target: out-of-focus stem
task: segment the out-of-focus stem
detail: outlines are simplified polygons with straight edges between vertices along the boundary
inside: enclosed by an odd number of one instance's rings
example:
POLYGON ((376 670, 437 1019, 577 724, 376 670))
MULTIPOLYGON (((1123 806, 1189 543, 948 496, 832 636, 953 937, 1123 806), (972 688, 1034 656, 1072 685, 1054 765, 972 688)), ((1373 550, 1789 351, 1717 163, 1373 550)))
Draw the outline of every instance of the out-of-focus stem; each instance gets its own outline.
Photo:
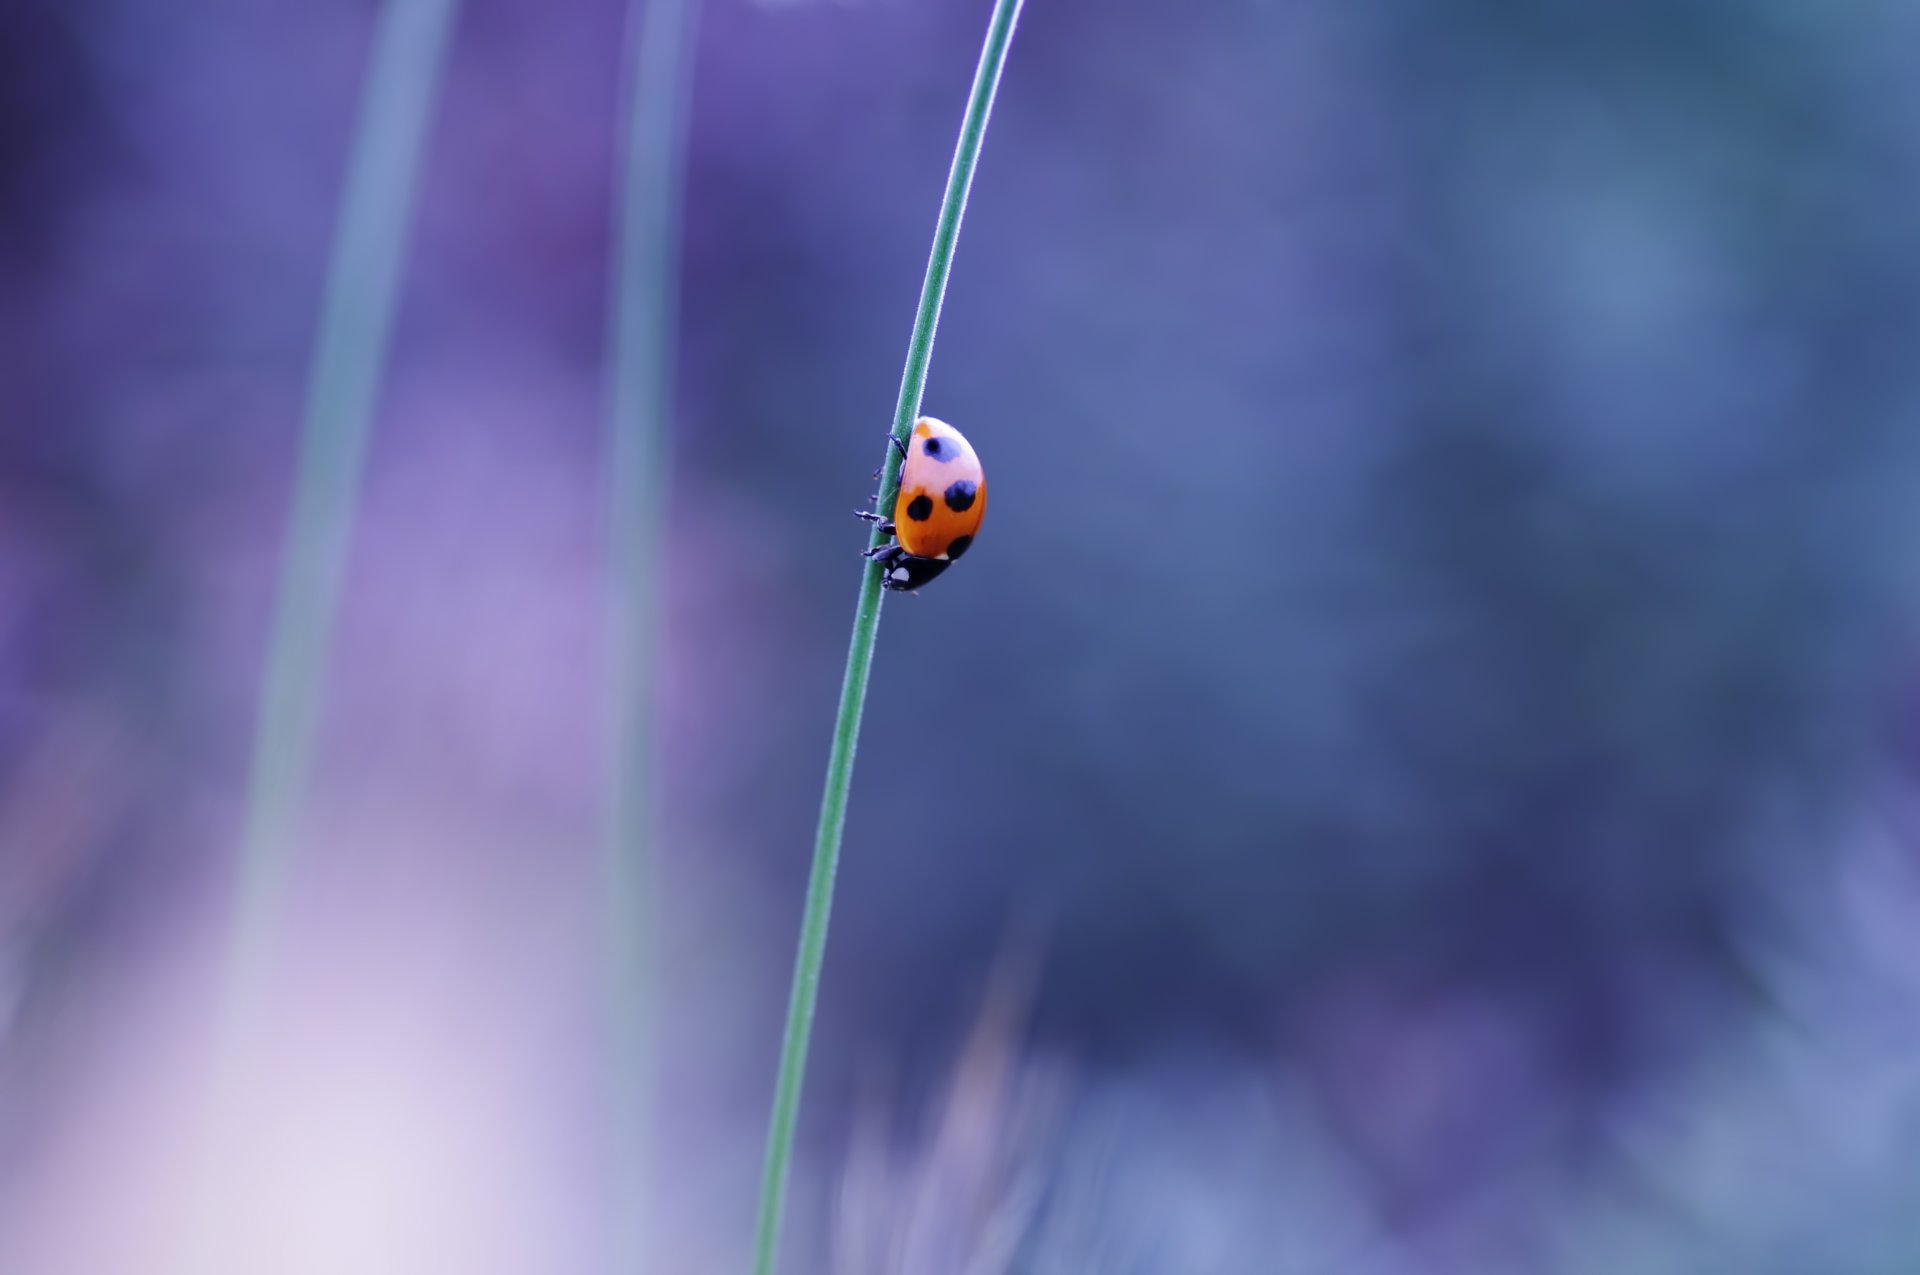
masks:
POLYGON ((314 750, 323 688, 376 394, 385 363, 422 151, 459 0, 391 0, 381 10, 351 153, 309 381, 291 519, 279 580, 249 779, 242 845, 228 947, 223 1021, 229 1047, 243 1044, 253 1033, 278 931, 297 813, 314 750))
POLYGON ((603 854, 608 1013, 612 1039, 612 1140, 616 1271, 638 1271, 647 1265, 648 1120, 653 1070, 649 1049, 651 851, 657 829, 654 684, 662 582, 661 549, 666 491, 664 472, 672 393, 682 161, 692 33, 697 0, 635 0, 628 19, 624 89, 629 109, 617 163, 615 268, 610 298, 607 405, 610 446, 609 759, 603 854))

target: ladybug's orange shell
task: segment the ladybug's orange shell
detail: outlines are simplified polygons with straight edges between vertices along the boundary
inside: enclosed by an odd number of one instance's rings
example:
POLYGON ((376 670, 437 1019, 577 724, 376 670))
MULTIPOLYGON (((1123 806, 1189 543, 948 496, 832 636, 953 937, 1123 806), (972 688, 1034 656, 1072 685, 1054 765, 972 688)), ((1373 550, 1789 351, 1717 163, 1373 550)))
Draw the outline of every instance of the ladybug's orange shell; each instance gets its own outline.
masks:
POLYGON ((930 416, 918 419, 911 433, 894 508, 895 535, 908 555, 939 560, 957 559, 970 546, 983 519, 987 501, 985 474, 973 448, 957 429, 930 416))

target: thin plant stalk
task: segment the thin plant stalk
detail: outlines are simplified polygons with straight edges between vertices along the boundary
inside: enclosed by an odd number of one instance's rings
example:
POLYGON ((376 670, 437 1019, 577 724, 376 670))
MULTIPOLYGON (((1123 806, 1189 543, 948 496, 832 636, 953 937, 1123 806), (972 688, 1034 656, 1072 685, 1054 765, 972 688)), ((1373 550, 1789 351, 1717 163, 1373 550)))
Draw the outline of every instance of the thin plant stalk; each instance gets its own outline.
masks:
POLYGON ((635 0, 628 13, 624 76, 629 111, 618 157, 614 280, 610 296, 607 404, 610 457, 609 765, 603 844, 604 948, 611 1046, 611 1124, 615 1271, 638 1271, 646 1266, 647 1131, 653 1070, 648 1048, 651 989, 649 945, 651 847, 657 830, 655 763, 655 680, 665 493, 664 469, 671 404, 684 125, 690 80, 689 56, 698 0, 635 0))
POLYGON ((392 0, 381 9, 350 156, 307 392, 290 525, 280 572, 249 778, 239 869, 226 962, 224 1022, 232 1044, 250 1033, 279 927, 295 822, 314 751, 328 653, 333 635, 377 391, 384 369, 425 137, 459 0, 392 0))
MULTIPOLYGON (((882 594, 882 568, 868 564, 863 571, 826 776, 772 1108, 761 1189, 753 1269, 756 1275, 773 1275, 802 1087, 816 1005, 852 771, 877 632, 882 594)), ((938 218, 893 419, 892 439, 904 444, 919 413, 932 348, 955 247, 983 138, 1023 0, 996 0, 963 120, 938 218)), ((883 467, 882 492, 897 488, 900 458, 890 441, 883 467)), ((876 527, 869 547, 879 547, 887 537, 876 527)))

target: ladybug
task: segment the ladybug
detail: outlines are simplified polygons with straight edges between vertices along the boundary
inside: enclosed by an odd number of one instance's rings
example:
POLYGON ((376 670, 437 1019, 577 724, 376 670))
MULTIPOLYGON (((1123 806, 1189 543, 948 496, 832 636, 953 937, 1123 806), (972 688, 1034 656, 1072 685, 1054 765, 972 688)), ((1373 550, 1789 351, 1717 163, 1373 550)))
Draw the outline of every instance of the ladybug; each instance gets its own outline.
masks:
POLYGON ((861 510, 856 514, 896 538, 894 542, 866 551, 866 556, 883 568, 883 587, 893 591, 912 591, 936 578, 971 547, 987 506, 984 472, 973 447, 956 428, 932 417, 921 417, 915 424, 905 445, 897 437, 890 440, 903 458, 892 519, 861 510))

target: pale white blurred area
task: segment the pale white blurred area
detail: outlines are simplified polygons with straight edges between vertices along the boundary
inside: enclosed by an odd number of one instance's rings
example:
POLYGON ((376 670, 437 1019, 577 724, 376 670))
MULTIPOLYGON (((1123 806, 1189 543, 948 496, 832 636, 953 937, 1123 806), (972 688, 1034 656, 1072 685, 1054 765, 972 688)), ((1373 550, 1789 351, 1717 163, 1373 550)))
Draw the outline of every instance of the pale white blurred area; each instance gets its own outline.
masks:
POLYGON ((592 1237, 591 1158, 570 1140, 549 1011, 512 984, 482 989, 457 976, 458 948, 479 937, 415 918, 399 929, 361 916, 353 921, 354 940, 328 964, 285 979, 263 1042, 238 1069, 214 1066, 205 1031, 206 969, 179 952, 75 995, 68 1025, 38 1087, 33 1168, 8 1190, 0 1237, 0 1269, 25 1273, 139 1270, 168 1273, 278 1271, 295 1275, 436 1270, 486 1272, 584 1268, 580 1245, 592 1237), (435 947, 454 960, 422 959, 435 947))
MULTIPOLYGON (((202 764, 192 786, 119 835, 161 890, 89 925, 76 906, 111 889, 79 850, 65 881, 50 867, 62 846, 109 842, 112 787, 86 788, 87 718, 71 717, 21 777, 42 800, 7 805, 24 854, 7 855, 10 921, 36 910, 96 935, 79 956, 30 945, 38 993, 22 1009, 0 1099, 8 1189, 0 1193, 0 1270, 26 1275, 120 1271, 314 1274, 592 1270, 609 1211, 598 1113, 605 1101, 595 830, 598 626, 590 466, 561 464, 529 440, 545 413, 592 410, 563 380, 520 364, 467 397, 399 385, 361 517, 313 781, 299 816, 266 1010, 239 1061, 219 1055, 217 1010, 242 791, 233 771, 202 764), (460 472, 459 500, 424 488, 434 470, 460 472)), ((243 723, 257 657, 258 616, 275 555, 248 507, 197 523, 195 650, 208 663, 193 669, 243 723)))
MULTIPOLYGON (((656 939, 658 993, 636 1007, 677 1021, 677 1044, 660 1063, 676 1102, 659 1127, 697 1167, 666 1175, 664 1204, 617 1198, 609 1121, 615 1088, 638 1080, 611 1075, 601 824, 608 709, 601 475, 592 449, 545 446, 556 419, 597 430, 595 383, 535 352, 500 352, 484 374, 441 375, 430 358, 402 371, 390 395, 360 508, 311 783, 299 812, 264 1015, 238 1063, 220 1053, 219 1006, 255 679, 279 531, 269 500, 213 498, 174 533, 189 543, 190 688, 203 737, 168 760, 187 781, 142 806, 124 778, 141 765, 123 719, 69 706, 9 775, 0 817, 0 1272, 23 1275, 140 1271, 166 1275, 496 1275, 604 1270, 618 1214, 639 1209, 681 1255, 707 1244, 732 1261, 744 1232, 723 1202, 746 1209, 772 1056, 739 1017, 754 1010, 772 1031, 773 999, 727 994, 772 959, 761 943, 793 919, 768 907, 765 934, 728 933, 754 892, 693 821, 666 814, 652 856, 681 859, 656 939), (755 1102, 735 1102, 749 1075, 755 1102)), ((661 704, 666 805, 706 801, 717 732, 769 676, 770 629, 714 622, 723 584, 702 568, 713 544, 670 535, 676 620, 663 633, 661 704)))

